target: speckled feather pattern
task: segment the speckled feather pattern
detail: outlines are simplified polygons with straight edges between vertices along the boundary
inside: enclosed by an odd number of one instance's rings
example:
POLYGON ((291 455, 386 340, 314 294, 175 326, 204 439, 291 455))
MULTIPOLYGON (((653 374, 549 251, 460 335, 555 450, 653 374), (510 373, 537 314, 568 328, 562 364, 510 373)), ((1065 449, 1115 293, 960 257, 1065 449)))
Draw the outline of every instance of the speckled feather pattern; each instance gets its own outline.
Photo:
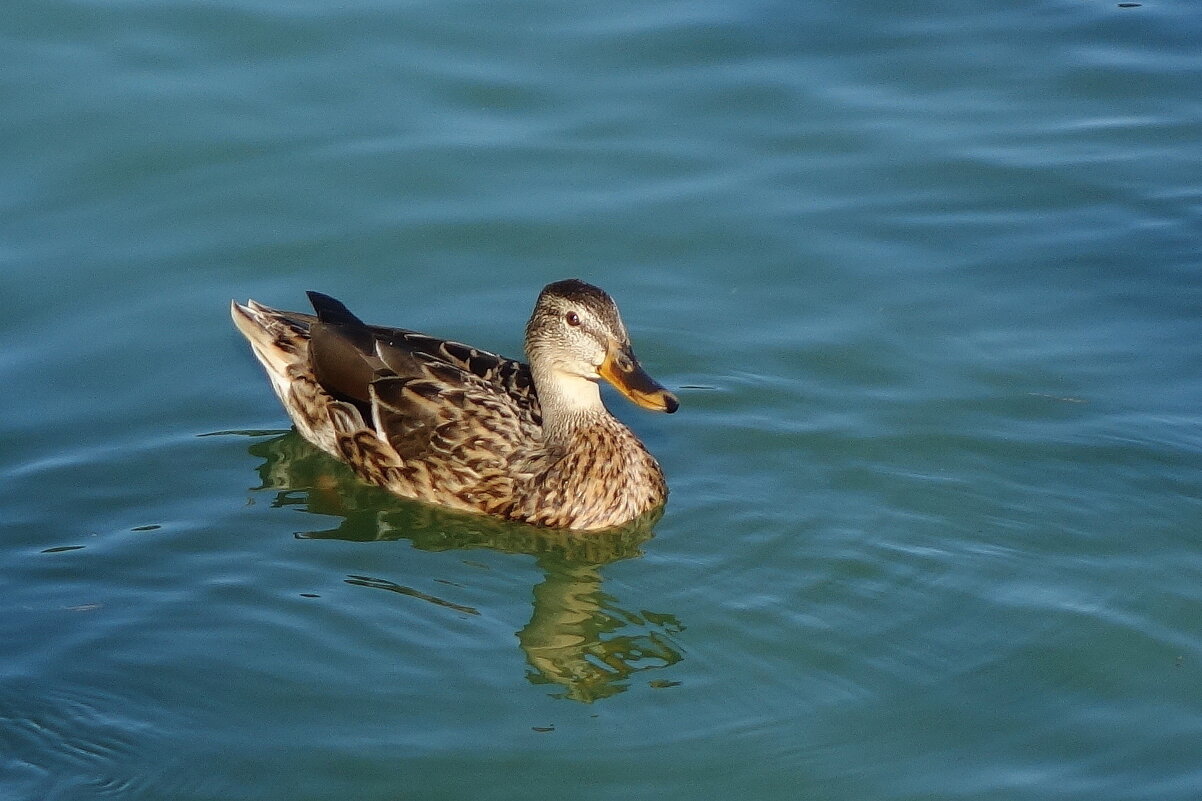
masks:
POLYGON ((405 375, 383 367, 370 383, 370 403, 337 398, 318 381, 310 357, 310 327, 318 321, 311 315, 277 310, 252 302, 233 306, 234 319, 267 372, 271 383, 302 437, 351 466, 361 478, 401 496, 456 509, 550 527, 594 530, 619 526, 663 505, 668 492, 659 464, 627 427, 604 411, 573 428, 566 441, 549 443, 544 439, 542 412, 528 365, 473 348, 401 329, 368 327, 378 341, 403 350, 405 375))

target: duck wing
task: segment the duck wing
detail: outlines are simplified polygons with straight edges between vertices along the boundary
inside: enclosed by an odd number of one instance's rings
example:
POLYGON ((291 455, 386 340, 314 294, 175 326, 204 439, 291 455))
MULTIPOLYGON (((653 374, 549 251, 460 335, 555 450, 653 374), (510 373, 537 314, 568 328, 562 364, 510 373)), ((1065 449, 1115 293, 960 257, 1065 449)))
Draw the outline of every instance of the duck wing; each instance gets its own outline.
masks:
POLYGON ((506 396, 534 422, 541 425, 541 411, 528 364, 453 341, 442 339, 407 329, 367 325, 335 298, 311 290, 308 294, 317 316, 298 313, 290 315, 296 322, 308 325, 311 341, 310 357, 315 374, 322 386, 339 398, 362 404, 371 403, 370 384, 382 377, 437 378, 448 386, 465 385, 491 389, 506 396))

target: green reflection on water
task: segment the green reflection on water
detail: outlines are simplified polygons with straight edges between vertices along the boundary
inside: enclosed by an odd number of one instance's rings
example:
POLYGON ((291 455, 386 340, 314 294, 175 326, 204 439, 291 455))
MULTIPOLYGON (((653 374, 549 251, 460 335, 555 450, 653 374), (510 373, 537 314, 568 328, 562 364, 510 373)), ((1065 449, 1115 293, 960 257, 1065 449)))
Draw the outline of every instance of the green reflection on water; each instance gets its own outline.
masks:
MULTIPOLYGON (((609 531, 581 533, 548 529, 462 514, 406 500, 360 482, 348 468, 315 449, 294 431, 252 444, 248 452, 264 460, 258 469, 261 480, 258 490, 276 492, 273 506, 298 508, 311 513, 341 519, 333 529, 296 533, 301 539, 335 539, 360 542, 406 540, 422 551, 485 548, 504 553, 533 556, 545 579, 533 588, 532 618, 516 635, 531 669, 526 675, 532 683, 558 685, 556 696, 588 703, 624 692, 634 674, 675 665, 683 656, 671 637, 684 628, 673 614, 625 610, 616 598, 604 591, 602 569, 610 563, 642 556, 641 545, 652 538, 658 512, 625 527, 609 531)), ((476 610, 379 577, 352 575, 345 580, 353 585, 386 590, 466 614, 480 614, 476 610)))

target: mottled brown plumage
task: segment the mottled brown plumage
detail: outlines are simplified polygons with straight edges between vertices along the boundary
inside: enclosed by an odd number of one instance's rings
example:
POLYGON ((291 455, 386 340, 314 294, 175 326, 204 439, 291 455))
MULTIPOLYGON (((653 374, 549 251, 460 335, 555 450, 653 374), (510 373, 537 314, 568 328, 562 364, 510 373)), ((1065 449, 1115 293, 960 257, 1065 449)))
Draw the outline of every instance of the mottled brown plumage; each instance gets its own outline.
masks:
POLYGON ((527 325, 525 343, 529 365, 456 343, 401 329, 366 325, 332 297, 310 292, 316 315, 272 309, 252 301, 231 305, 234 322, 248 340, 299 432, 312 443, 349 464, 359 476, 402 496, 457 509, 551 527, 590 530, 619 526, 663 505, 668 491, 659 465, 633 433, 604 409, 597 384, 603 377, 640 406, 671 413, 678 401, 639 367, 614 301, 600 289, 575 279, 545 286, 527 325))

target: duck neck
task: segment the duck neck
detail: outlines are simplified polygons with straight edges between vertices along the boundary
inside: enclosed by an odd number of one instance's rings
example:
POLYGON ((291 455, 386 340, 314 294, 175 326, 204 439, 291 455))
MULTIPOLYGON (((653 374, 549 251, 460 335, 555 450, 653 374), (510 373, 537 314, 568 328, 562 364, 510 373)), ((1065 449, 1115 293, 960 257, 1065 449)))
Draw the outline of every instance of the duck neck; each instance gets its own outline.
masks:
POLYGON ((537 389, 543 417, 544 440, 552 444, 563 444, 570 440, 574 432, 598 423, 604 423, 613 419, 602 402, 598 383, 583 377, 554 372, 549 375, 542 375, 536 369, 533 376, 537 389))

